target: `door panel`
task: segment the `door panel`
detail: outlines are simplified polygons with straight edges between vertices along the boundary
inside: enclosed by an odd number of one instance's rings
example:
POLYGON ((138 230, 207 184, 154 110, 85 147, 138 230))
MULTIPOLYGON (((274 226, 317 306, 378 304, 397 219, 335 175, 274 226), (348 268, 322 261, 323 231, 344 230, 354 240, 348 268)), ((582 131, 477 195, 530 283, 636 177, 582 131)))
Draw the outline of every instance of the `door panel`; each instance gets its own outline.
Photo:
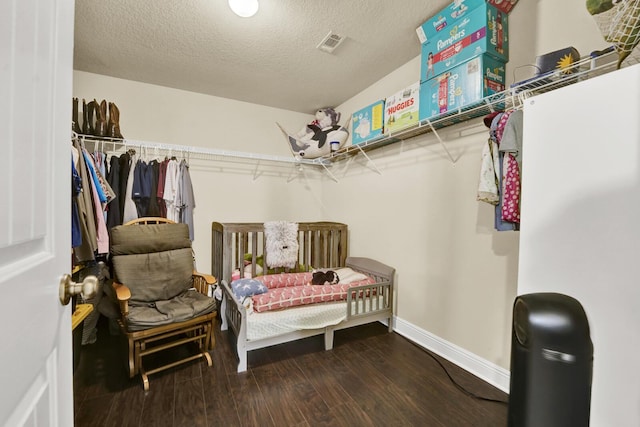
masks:
POLYGON ((70 306, 62 307, 58 299, 59 276, 70 271, 70 148, 73 34, 73 0, 11 0, 0 2, 0 137, 4 162, 0 168, 0 200, 0 291, 3 303, 0 312, 0 326, 3 348, 0 359, 0 425, 71 426, 73 421, 72 370, 70 306))

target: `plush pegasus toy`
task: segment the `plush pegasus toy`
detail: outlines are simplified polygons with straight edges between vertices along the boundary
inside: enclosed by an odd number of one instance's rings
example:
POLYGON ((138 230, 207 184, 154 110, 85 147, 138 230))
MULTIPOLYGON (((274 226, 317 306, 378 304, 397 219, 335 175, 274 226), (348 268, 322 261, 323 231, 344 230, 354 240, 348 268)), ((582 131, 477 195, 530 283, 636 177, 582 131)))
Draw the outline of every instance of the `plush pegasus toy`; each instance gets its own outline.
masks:
POLYGON ((278 124, 281 130, 286 137, 293 153, 297 157, 309 159, 325 156, 342 147, 348 138, 349 134, 347 129, 348 125, 342 126, 338 125, 341 115, 332 108, 323 108, 316 111, 314 120, 302 128, 297 134, 293 135, 288 133, 278 124))
POLYGON ((586 0, 586 6, 588 11, 592 16, 601 15, 602 17, 596 20, 606 42, 612 43, 618 54, 618 59, 617 68, 621 67, 622 63, 632 52, 640 42, 640 0, 586 0))

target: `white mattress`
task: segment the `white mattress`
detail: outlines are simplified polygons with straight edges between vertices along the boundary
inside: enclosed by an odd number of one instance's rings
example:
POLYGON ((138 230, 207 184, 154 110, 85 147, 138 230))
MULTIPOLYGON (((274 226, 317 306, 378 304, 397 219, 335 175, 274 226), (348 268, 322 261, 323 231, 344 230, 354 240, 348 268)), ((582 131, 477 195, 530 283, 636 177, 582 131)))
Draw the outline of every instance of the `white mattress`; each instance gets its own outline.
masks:
MULTIPOLYGON (((335 302, 319 304, 313 304, 280 310, 263 312, 253 312, 247 316, 247 341, 263 339, 276 336, 300 330, 311 329, 316 329, 338 324, 347 318, 346 301, 335 302)), ((363 300, 358 301, 360 313, 362 309, 363 300)), ((378 302, 382 305, 382 300, 378 302)))
POLYGON ((346 301, 321 304, 316 304, 285 309, 258 313, 254 312, 247 316, 247 340, 252 341, 275 336, 303 329, 316 329, 337 324, 346 319, 346 301))

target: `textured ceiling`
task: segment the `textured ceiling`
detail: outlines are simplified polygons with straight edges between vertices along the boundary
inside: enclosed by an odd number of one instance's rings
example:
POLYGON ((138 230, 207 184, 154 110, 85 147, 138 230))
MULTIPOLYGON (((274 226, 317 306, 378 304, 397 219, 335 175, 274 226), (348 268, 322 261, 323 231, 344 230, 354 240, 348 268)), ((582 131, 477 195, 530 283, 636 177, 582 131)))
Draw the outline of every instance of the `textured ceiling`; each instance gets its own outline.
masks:
POLYGON ((260 0, 260 10, 253 18, 240 18, 230 10, 226 0, 76 0, 74 69, 79 70, 307 113, 325 106, 337 106, 419 54, 421 49, 414 29, 446 5, 450 0, 260 0), (345 36, 346 40, 330 55, 315 48, 329 31, 345 36))

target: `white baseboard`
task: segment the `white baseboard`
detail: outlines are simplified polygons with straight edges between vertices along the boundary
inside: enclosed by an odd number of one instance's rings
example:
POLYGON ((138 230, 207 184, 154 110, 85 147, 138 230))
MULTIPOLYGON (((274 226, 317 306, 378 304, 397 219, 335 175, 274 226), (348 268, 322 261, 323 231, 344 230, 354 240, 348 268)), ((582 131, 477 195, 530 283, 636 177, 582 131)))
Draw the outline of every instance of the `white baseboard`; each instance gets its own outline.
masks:
POLYGON ((417 344, 443 357, 481 379, 491 384, 506 393, 509 393, 510 375, 509 371, 486 360, 470 352, 424 330, 404 320, 394 316, 394 331, 417 344))

